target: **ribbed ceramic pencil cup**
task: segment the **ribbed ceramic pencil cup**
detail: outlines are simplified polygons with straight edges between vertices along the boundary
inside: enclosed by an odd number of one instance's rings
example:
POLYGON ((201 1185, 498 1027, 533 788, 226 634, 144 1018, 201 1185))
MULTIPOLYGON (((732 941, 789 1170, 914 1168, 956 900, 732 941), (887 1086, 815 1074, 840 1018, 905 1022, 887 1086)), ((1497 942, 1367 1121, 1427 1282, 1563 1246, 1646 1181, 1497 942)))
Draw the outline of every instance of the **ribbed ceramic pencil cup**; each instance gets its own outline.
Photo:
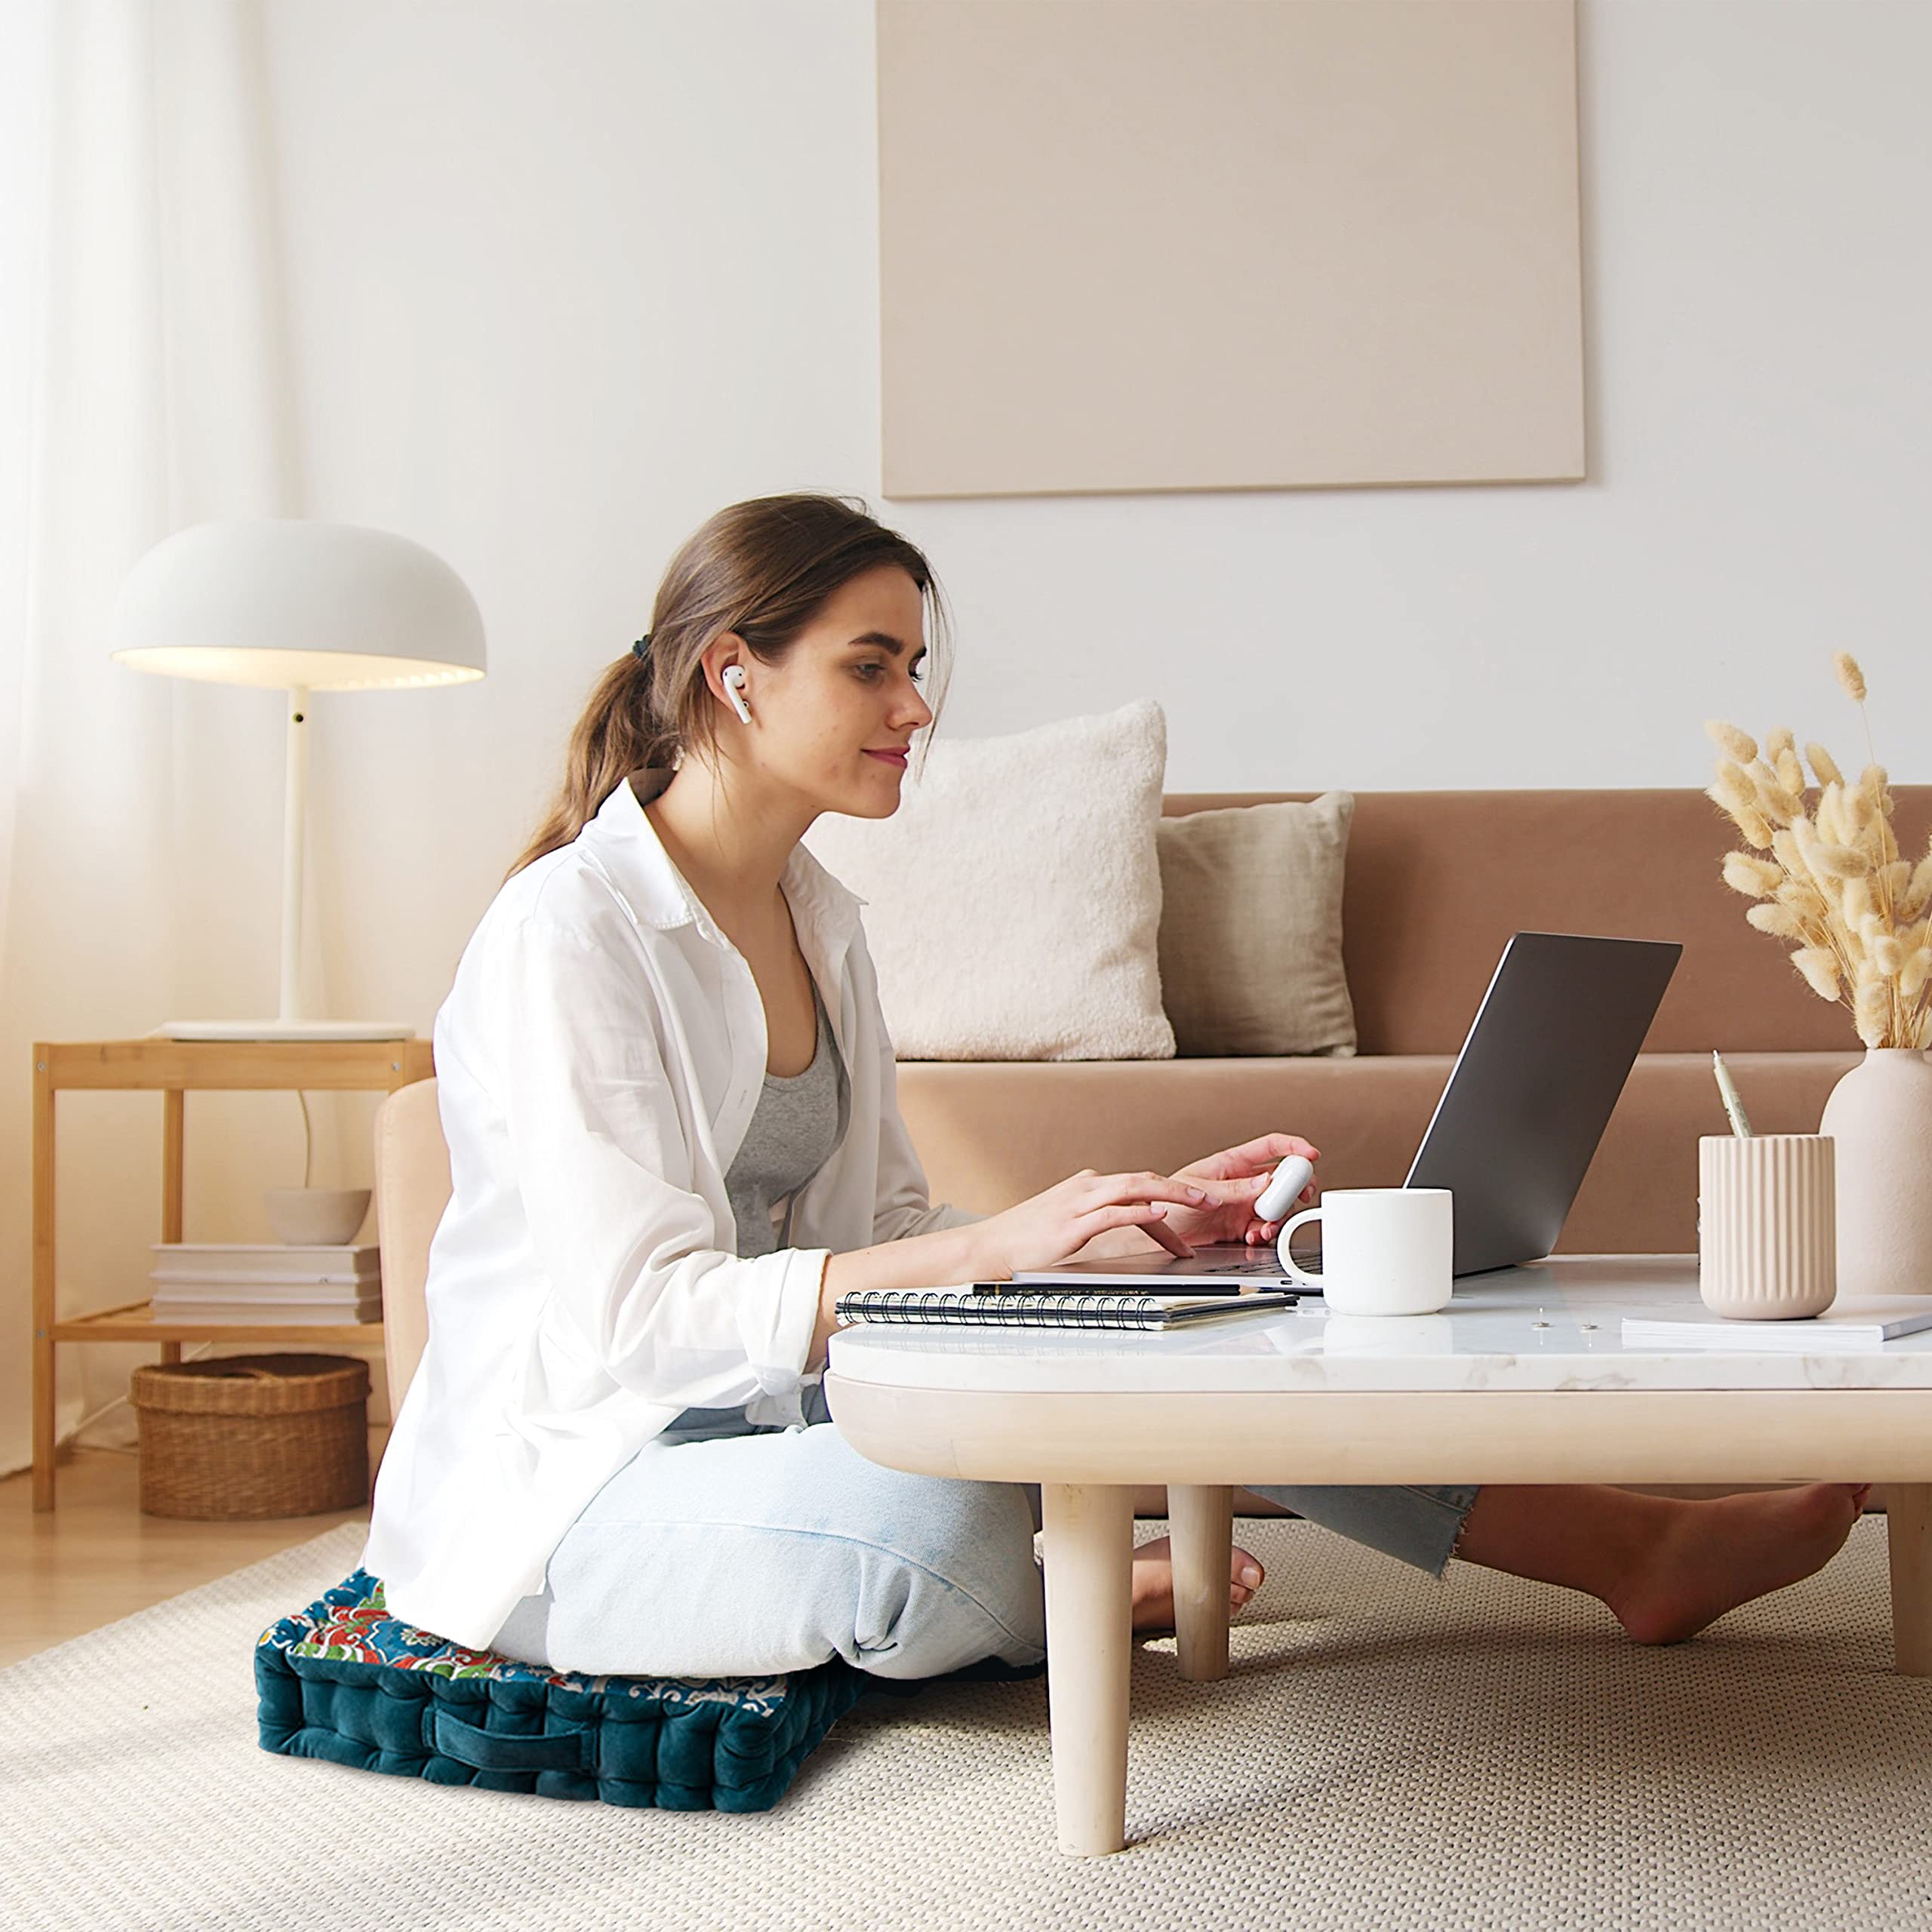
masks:
POLYGON ((1814 1316, 1830 1306, 1836 1294, 1835 1141, 1820 1135, 1704 1136, 1700 1141, 1700 1286, 1702 1299, 1715 1315, 1730 1318, 1774 1320, 1814 1316))

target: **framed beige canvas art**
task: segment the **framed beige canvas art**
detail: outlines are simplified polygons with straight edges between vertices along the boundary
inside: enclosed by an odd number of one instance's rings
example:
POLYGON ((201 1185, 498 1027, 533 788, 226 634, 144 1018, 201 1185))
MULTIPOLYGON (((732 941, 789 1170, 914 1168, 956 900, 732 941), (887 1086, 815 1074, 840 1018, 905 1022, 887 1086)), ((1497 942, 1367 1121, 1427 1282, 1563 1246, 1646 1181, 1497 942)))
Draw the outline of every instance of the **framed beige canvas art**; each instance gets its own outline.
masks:
POLYGON ((1585 467, 1574 0, 879 0, 883 471, 886 495, 899 497, 1578 479, 1585 467))

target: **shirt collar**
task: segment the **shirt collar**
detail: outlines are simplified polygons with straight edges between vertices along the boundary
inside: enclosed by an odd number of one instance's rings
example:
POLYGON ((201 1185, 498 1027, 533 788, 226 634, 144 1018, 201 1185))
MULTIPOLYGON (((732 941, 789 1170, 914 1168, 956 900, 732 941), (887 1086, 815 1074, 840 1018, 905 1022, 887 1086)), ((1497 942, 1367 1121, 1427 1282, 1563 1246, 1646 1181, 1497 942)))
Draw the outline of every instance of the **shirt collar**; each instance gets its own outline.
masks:
MULTIPOLYGON (((672 775, 669 768, 649 768, 638 771, 617 786, 579 835, 642 923, 663 931, 689 924, 715 944, 731 943, 672 863, 643 806, 664 790, 672 775)), ((789 859, 781 882, 808 952, 831 961, 841 958, 859 921, 859 909, 866 902, 835 879, 801 844, 789 859)))

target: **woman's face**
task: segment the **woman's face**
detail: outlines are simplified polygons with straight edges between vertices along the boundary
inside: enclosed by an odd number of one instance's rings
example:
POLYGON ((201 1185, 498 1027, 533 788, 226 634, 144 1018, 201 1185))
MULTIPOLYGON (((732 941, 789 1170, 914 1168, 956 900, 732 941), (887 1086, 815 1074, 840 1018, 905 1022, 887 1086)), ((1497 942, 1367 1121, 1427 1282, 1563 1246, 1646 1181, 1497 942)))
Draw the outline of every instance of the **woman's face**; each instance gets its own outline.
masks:
POLYGON ((909 740, 933 716, 919 690, 925 653, 923 598, 912 579, 897 566, 888 564, 850 580, 830 597, 780 665, 767 666, 741 650, 733 654, 747 673, 743 694, 754 723, 743 726, 728 707, 719 724, 728 744, 761 774, 795 792, 807 809, 875 819, 891 816, 898 806, 909 740))

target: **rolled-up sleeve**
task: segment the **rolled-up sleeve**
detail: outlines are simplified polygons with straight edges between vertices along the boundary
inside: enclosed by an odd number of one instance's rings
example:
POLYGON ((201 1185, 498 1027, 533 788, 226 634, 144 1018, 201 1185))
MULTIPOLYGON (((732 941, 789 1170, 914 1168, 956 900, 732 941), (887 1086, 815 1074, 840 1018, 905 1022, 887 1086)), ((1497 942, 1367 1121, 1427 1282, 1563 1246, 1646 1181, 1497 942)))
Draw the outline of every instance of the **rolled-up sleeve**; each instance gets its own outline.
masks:
POLYGON ((792 1249, 742 1259, 726 1246, 712 1207, 694 1186, 688 1124, 659 1047, 657 1006, 645 965, 620 934, 601 935, 536 913, 503 934, 491 974, 500 1098, 536 1264, 546 1280, 557 1326, 619 1384, 657 1404, 724 1407, 796 1389, 803 1376, 829 1250, 792 1249))

